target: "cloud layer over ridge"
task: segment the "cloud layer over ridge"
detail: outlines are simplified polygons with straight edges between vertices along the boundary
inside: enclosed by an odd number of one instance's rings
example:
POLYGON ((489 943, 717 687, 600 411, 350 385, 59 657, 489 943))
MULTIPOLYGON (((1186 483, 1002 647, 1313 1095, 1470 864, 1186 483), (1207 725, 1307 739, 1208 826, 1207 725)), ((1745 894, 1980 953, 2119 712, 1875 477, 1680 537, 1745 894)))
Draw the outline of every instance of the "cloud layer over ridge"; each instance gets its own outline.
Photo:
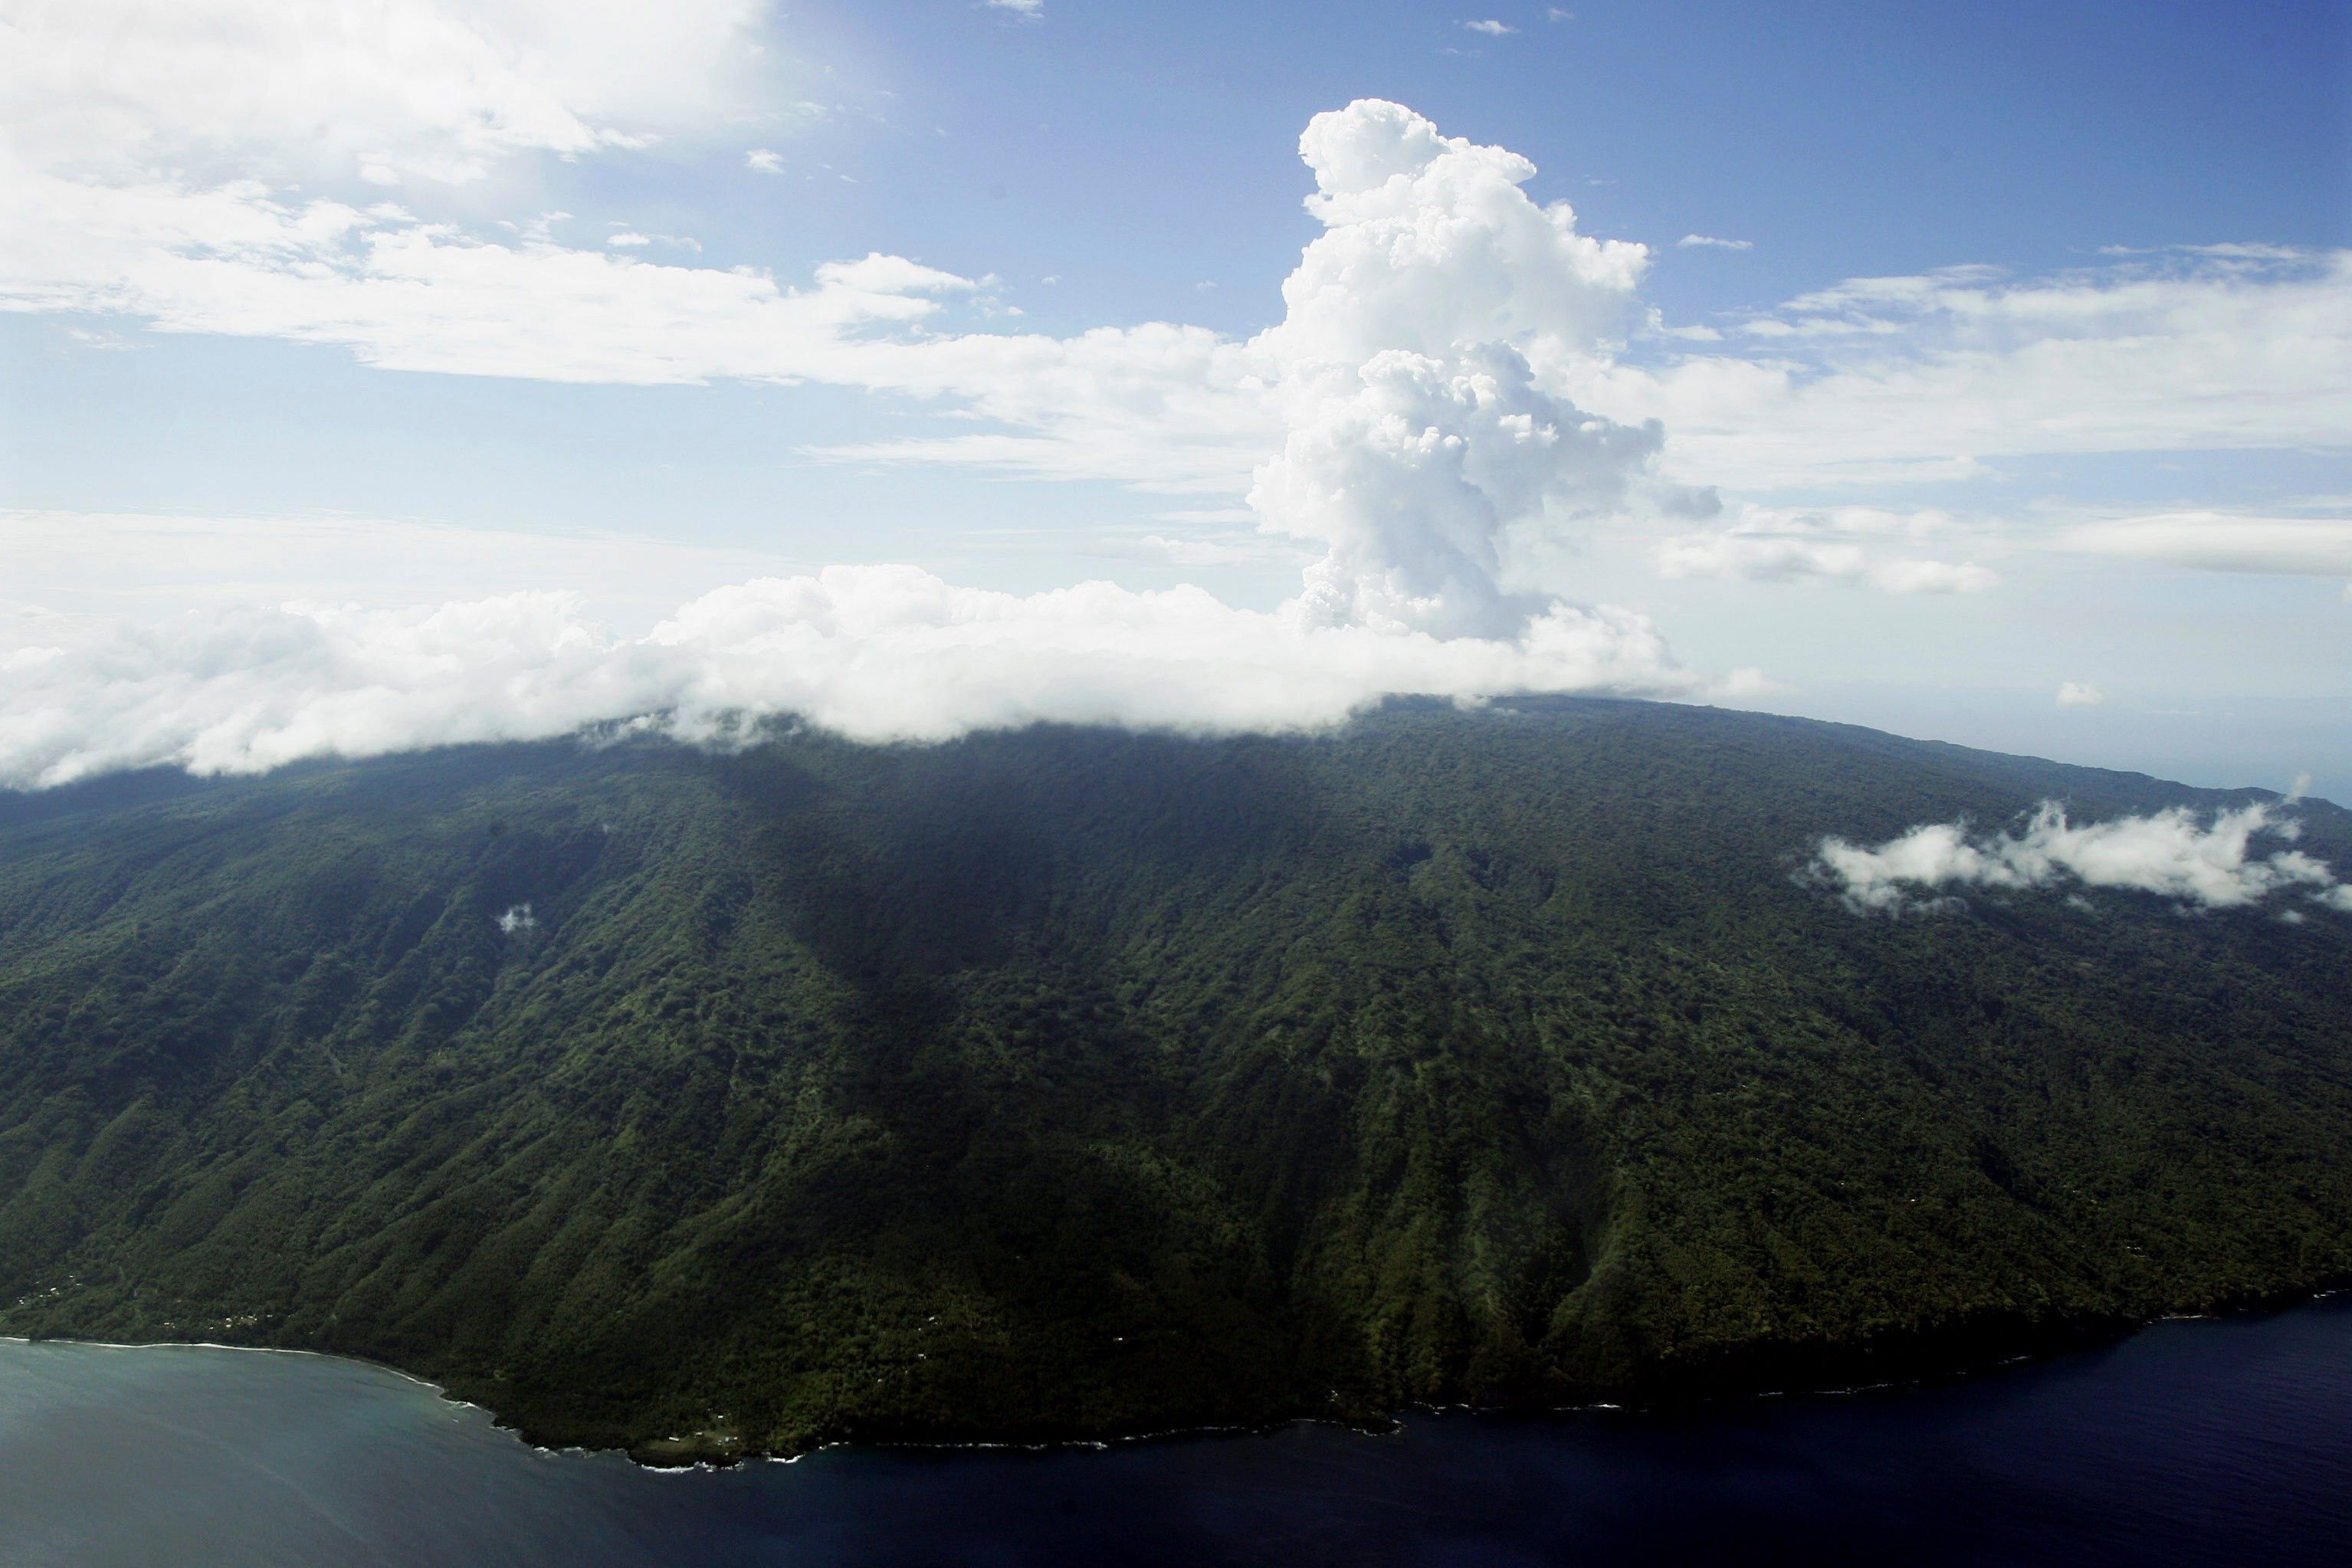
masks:
POLYGON ((1509 640, 1454 637, 1231 608, 1196 587, 1138 594, 1101 581, 1027 597, 955 586, 909 566, 842 566, 807 576, 761 579, 702 595, 644 637, 616 638, 583 618, 569 595, 533 592, 401 612, 317 605, 190 613, 151 626, 125 623, 0 655, 0 787, 44 787, 117 769, 167 764, 204 773, 247 773, 319 755, 362 756, 436 744, 554 737, 593 725, 629 721, 689 740, 725 740, 748 719, 789 713, 858 740, 937 740, 980 728, 1044 721, 1118 723, 1192 731, 1295 730, 1332 724, 1384 691, 1471 697, 1514 690, 1606 689, 1669 693, 1688 689, 1653 627, 1628 613, 1552 605, 1509 640))

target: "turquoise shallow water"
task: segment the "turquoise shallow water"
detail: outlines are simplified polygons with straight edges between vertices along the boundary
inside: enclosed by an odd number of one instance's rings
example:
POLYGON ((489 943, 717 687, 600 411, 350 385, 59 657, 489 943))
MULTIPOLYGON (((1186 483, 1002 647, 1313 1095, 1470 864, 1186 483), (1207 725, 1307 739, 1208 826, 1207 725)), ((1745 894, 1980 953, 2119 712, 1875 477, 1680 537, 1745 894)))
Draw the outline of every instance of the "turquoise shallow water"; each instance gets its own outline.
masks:
POLYGON ((1673 1419, 1598 1412, 1536 1421, 1425 1414, 1381 1438, 1306 1425, 1256 1436, 1172 1439, 1090 1452, 845 1450, 725 1472, 646 1473, 616 1457, 537 1453, 429 1388, 378 1368, 325 1358, 183 1347, 126 1348, 0 1341, 0 1564, 1483 1564, 1685 1563, 1729 1552, 1745 1563, 2344 1564, 2352 1562, 2352 1300, 2338 1298, 2273 1316, 2160 1325, 2114 1346, 1943 1386, 1753 1401, 1673 1419))

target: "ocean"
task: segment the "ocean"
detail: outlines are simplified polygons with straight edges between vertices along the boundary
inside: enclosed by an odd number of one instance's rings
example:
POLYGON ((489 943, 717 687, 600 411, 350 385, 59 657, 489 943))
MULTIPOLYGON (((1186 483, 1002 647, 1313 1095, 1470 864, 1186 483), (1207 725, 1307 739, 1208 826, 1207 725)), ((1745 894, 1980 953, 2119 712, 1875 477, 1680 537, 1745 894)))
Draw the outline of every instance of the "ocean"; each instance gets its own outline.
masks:
POLYGON ((1539 1418, 1423 1411, 1383 1436, 1318 1426, 1059 1450, 846 1448, 723 1471, 646 1472, 616 1455, 538 1452, 426 1386, 379 1367, 333 1358, 210 1348, 0 1342, 0 1564, 792 1565, 1489 1564, 1754 1563, 2334 1564, 2352 1563, 2352 1299, 2338 1297, 2276 1314, 2159 1324, 2112 1345, 1934 1385, 1749 1399, 1669 1416, 1595 1410, 1539 1418))

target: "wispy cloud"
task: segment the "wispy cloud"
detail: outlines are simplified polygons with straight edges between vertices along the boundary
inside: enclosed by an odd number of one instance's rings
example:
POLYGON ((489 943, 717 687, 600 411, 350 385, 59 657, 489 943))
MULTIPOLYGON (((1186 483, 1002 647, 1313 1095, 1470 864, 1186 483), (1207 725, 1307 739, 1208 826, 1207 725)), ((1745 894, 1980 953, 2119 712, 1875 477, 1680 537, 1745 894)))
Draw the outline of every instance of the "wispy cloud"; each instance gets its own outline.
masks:
POLYGON ((1751 350, 1688 355, 1662 365, 1592 364, 1570 378, 1588 405, 1622 420, 1660 418, 1674 434, 1675 466, 1685 480, 1749 488, 1962 479, 1983 474, 1987 458, 2033 454, 2344 447, 2352 424, 2352 250, 2270 258, 2190 256, 2016 281, 1978 267, 1914 277, 1854 279, 1727 327, 1726 339, 1748 338, 1751 350))
POLYGON ((1727 239, 1692 233, 1684 235, 1675 244, 1682 248, 1715 248, 1732 251, 1745 251, 1753 248, 1753 242, 1746 239, 1727 239))
POLYGON ((772 149, 750 149, 745 155, 745 167, 753 172, 771 174, 781 174, 785 171, 782 156, 772 149))
POLYGON ((1459 25, 1465 29, 1489 37, 1497 37, 1516 34, 1519 29, 1498 20, 1465 20, 1459 25))
POLYGON ((2153 514, 2086 523, 2063 530, 2057 540, 2063 548, 2088 553, 2142 559, 2209 571, 2324 576, 2352 576, 2352 517, 2283 517, 2198 510, 2153 514))
POLYGON ((1660 576, 1735 578, 1761 582, 1828 581, 1866 584, 1890 594, 1979 593, 1999 584, 1997 574, 1976 564, 1885 553, 1887 544, 1914 544, 1951 529, 1951 519, 1938 510, 1900 513, 1864 506, 1793 510, 1748 505, 1730 527, 1675 536, 1655 547, 1653 555, 1660 576))
POLYGON ((17 157, 37 167, 61 162, 110 184, 132 184, 160 170, 236 165, 248 179, 357 175, 381 184, 413 176, 460 184, 481 180, 497 162, 521 151, 580 155, 723 123, 746 105, 745 37, 764 8, 761 0, 678 0, 662 5, 602 4, 590 18, 562 0, 511 0, 492 8, 434 0, 382 0, 358 8, 331 0, 85 0, 41 16, 37 47, 21 41, 0 55, 11 143, 17 157))

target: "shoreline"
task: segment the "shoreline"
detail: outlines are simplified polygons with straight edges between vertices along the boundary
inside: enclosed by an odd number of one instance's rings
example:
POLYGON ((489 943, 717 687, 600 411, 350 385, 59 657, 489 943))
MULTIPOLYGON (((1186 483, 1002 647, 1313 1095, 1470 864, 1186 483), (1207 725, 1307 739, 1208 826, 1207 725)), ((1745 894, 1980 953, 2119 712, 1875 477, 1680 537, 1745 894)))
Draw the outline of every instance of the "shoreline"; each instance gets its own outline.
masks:
POLYGON ((725 1456, 688 1450, 688 1439, 660 1438, 600 1445, 552 1443, 535 1440, 522 1424, 428 1377, 374 1357, 296 1346, 236 1344, 210 1341, 164 1340, 121 1342, 0 1332, 0 1342, 127 1351, 219 1351, 303 1357, 344 1363, 388 1373, 459 1408, 477 1410, 524 1448, 551 1457, 618 1453, 638 1470, 657 1473, 726 1472, 756 1463, 793 1464, 816 1455, 845 1448, 954 1453, 1106 1451, 1154 1442, 1257 1436, 1301 1426, 1335 1427, 1371 1438, 1399 1436, 1413 1415, 1464 1415, 1513 1421, 1544 1421, 1594 1415, 1638 1420, 1681 1417, 1753 1402, 1791 1398, 1841 1398, 1962 1384, 2127 1341, 2159 1324, 2209 1322, 2280 1315, 2341 1296, 2352 1296, 2352 1280, 2335 1279, 2305 1289, 2218 1307, 2210 1311, 2167 1312, 2121 1325, 2070 1324, 2061 1337, 2074 1341, 1987 1359, 1952 1361, 1896 1377, 1855 1384, 1799 1383, 1779 1387, 1724 1387, 1705 1393, 1651 1399, 1628 1398, 1553 1405, 1461 1403, 1407 1403, 1376 1424, 1306 1413, 1257 1424, 1210 1424, 1130 1433, 1037 1439, 840 1438, 791 1452, 750 1449, 725 1456), (679 1444, 677 1460, 646 1452, 665 1444, 679 1444))

